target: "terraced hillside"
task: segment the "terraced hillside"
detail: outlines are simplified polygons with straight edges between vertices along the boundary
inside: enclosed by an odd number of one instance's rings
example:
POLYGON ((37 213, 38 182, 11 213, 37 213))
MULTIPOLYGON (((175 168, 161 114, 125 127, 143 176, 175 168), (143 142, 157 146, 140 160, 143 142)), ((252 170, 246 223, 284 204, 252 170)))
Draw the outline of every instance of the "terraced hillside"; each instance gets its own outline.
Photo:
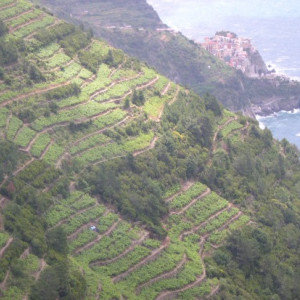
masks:
POLYGON ((0 291, 2 299, 65 299, 66 294, 72 299, 200 299, 213 297, 224 289, 224 270, 212 259, 219 248, 224 249, 228 236, 244 230, 260 231, 260 226, 252 220, 255 216, 245 203, 254 193, 255 184, 245 185, 244 174, 236 174, 238 162, 246 174, 252 162, 244 158, 244 151, 251 147, 264 162, 255 161, 258 167, 265 163, 269 172, 266 178, 274 188, 279 184, 284 171, 280 169, 283 157, 294 155, 293 149, 286 144, 275 143, 267 130, 259 131, 256 121, 225 111, 214 97, 207 95, 202 99, 143 64, 76 27, 65 23, 24 0, 2 0, 0 6, 0 56, 1 60, 0 103, 1 196, 0 235, 0 291), (279 149, 283 155, 278 162, 278 174, 271 173, 272 155, 279 149), (241 187, 234 190, 233 182, 241 187))

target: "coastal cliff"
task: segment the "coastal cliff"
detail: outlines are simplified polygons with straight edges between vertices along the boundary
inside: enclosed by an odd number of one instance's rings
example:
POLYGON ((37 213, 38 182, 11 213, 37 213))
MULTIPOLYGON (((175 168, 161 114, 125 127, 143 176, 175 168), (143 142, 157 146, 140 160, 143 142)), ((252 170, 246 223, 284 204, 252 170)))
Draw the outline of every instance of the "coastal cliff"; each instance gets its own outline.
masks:
POLYGON ((222 60, 210 53, 193 41, 163 24, 155 10, 144 0, 132 0, 128 1, 118 0, 114 1, 102 0, 71 0, 67 3, 57 0, 36 0, 44 5, 61 17, 76 24, 82 24, 87 28, 92 28, 95 35, 103 39, 115 47, 119 48, 128 54, 145 62, 176 82, 192 89, 201 96, 207 93, 213 94, 227 108, 235 112, 239 111, 248 116, 255 117, 255 113, 268 114, 282 109, 287 110, 300 107, 297 98, 300 93, 300 85, 295 85, 291 83, 286 84, 274 79, 277 75, 264 76, 267 72, 266 66, 258 51, 254 50, 250 52, 248 68, 243 72, 229 66, 222 60))

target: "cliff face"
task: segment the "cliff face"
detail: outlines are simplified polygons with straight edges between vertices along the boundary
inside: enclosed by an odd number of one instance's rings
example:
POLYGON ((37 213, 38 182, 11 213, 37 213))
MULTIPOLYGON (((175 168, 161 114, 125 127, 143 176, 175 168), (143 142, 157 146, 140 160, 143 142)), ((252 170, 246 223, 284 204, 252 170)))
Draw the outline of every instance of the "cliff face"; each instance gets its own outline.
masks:
POLYGON ((246 70, 245 75, 251 77, 260 77, 260 76, 268 73, 268 70, 266 65, 259 52, 257 50, 255 51, 250 53, 249 58, 249 65, 247 69, 246 70))

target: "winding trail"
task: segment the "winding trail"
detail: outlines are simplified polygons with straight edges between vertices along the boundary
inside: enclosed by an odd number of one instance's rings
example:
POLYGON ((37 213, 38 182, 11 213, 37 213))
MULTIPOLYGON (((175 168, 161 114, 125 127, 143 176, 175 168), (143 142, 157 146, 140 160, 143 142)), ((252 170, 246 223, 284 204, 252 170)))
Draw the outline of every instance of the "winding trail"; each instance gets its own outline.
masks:
POLYGON ((142 154, 143 153, 148 151, 154 148, 156 144, 157 140, 158 142, 158 138, 156 135, 151 142, 149 146, 141 150, 135 151, 133 154, 134 158, 135 157, 142 154))
MULTIPOLYGON (((4 197, 3 196, 0 200, 0 209, 4 209, 5 205, 9 202, 9 199, 8 199, 4 197)), ((4 227, 4 225, 1 220, 1 214, 0 217, 0 229, 3 224, 4 227)))
POLYGON ((122 219, 118 219, 105 233, 98 235, 98 237, 97 238, 81 247, 77 248, 74 252, 75 254, 79 254, 84 251, 90 248, 100 241, 104 236, 107 236, 111 234, 116 228, 119 224, 121 220, 122 219))
POLYGON ((147 83, 140 85, 136 87, 136 90, 140 90, 148 87, 153 85, 154 84, 159 80, 159 76, 156 76, 155 78, 147 83))
POLYGON ((122 78, 112 82, 107 86, 98 90, 91 94, 89 99, 92 100, 96 97, 101 94, 103 94, 109 90, 116 85, 120 83, 127 82, 125 81, 130 81, 138 78, 142 76, 142 74, 140 73, 132 77, 128 78, 122 78))
MULTIPOLYGON (((96 226, 98 223, 100 218, 99 218, 95 220, 85 224, 78 228, 77 230, 67 237, 68 240, 72 240, 77 238, 80 233, 92 226, 96 226)), ((103 214, 104 215, 102 216, 107 215, 108 211, 108 210, 103 214)))
POLYGON ((191 186, 195 184, 195 181, 186 181, 181 187, 180 191, 179 191, 176 193, 165 199, 163 200, 168 203, 172 201, 173 199, 189 189, 191 186))
POLYGON ((77 145, 83 141, 95 135, 103 133, 105 130, 110 129, 123 124, 124 123, 131 117, 127 116, 124 119, 112 125, 101 129, 97 131, 91 133, 87 135, 86 135, 78 140, 71 144, 70 147, 72 146, 76 146, 77 145))
POLYGON ((192 206, 198 201, 204 197, 210 194, 211 192, 212 191, 208 188, 207 187, 206 191, 199 196, 195 198, 188 204, 180 210, 178 211, 174 211, 170 212, 170 215, 180 215, 182 214, 192 206))
MULTIPOLYGON (((29 9, 19 14, 9 18, 5 19, 5 22, 9 22, 18 18, 26 14, 33 12, 35 10, 32 8, 29 9)), ((1 6, 0 9, 1 11, 1 6)))
POLYGON ((217 137, 220 131, 224 128, 229 124, 234 121, 238 119, 237 116, 234 116, 229 119, 223 124, 219 126, 218 127, 217 131, 215 133, 213 138, 213 142, 212 153, 215 153, 217 145, 216 140, 217 142, 217 137))
MULTIPOLYGON (((193 282, 179 289, 173 290, 169 290, 161 292, 156 299, 156 300, 171 299, 175 299, 178 294, 194 287, 201 283, 206 277, 206 269, 205 265, 202 260, 201 258, 203 271, 200 277, 199 277, 193 282)), ((200 249, 199 254, 202 259, 203 248, 206 238, 203 237, 200 242, 200 249)))
POLYGON ((147 282, 140 285, 136 288, 136 292, 139 294, 143 288, 144 288, 160 280, 165 279, 172 277, 173 277, 177 274, 187 261, 187 257, 185 252, 183 256, 183 257, 179 264, 172 270, 166 273, 164 273, 158 276, 153 278, 147 282))
POLYGON ((4 10, 11 7, 16 6, 17 2, 18 1, 14 1, 11 3, 0 7, 0 11, 4 10))
POLYGON ((90 266, 101 266, 109 264, 114 262, 120 259, 130 252, 133 251, 136 246, 141 244, 149 235, 149 232, 145 232, 139 239, 139 240, 134 241, 126 250, 117 256, 111 259, 103 261, 95 261, 91 263, 90 262, 90 266))
POLYGON ((2 258, 7 248, 10 246, 13 241, 13 237, 10 237, 3 248, 0 250, 0 259, 2 258))
POLYGON ((23 165, 15 171, 13 172, 13 176, 15 176, 23 170, 35 160, 36 159, 32 158, 28 161, 24 163, 26 164, 23 165))
MULTIPOLYGON (((149 146, 141 150, 137 150, 133 152, 133 156, 135 157, 154 148, 158 139, 159 138, 155 137, 154 138, 149 146)), ((105 162, 119 158, 123 158, 127 156, 128 155, 127 151, 126 153, 122 154, 109 158, 98 161, 96 159, 95 161, 90 163, 89 165, 91 165, 95 166, 101 164, 105 162)))
POLYGON ((40 159, 43 159, 46 154, 51 146, 52 146, 54 142, 52 139, 50 142, 45 148, 42 153, 40 157, 40 159))
POLYGON ((180 91, 180 87, 178 86, 177 85, 177 89, 175 94, 173 98, 168 104, 168 105, 172 105, 177 99, 178 95, 180 91))
POLYGON ((7 270, 4 280, 0 283, 0 290, 5 290, 6 288, 7 281, 10 273, 10 270, 7 270))
POLYGON ((45 16, 46 15, 42 14, 38 16, 37 17, 27 21, 26 22, 19 25, 15 27, 11 27, 9 31, 10 34, 14 33, 16 31, 21 28, 29 25, 38 21, 42 20, 45 16))
POLYGON ((232 223, 241 217, 242 214, 243 216, 243 214, 240 210, 238 213, 231 218, 217 230, 218 232, 223 230, 225 229, 232 223))
POLYGON ((26 248, 22 254, 21 254, 20 258, 23 259, 27 258, 30 253, 30 249, 28 247, 27 250, 26 248))
POLYGON ((33 274, 33 276, 35 279, 36 282, 39 279, 40 275, 47 265, 46 260, 45 262, 44 258, 40 259, 40 261, 39 270, 33 274))
POLYGON ((203 222, 199 224, 191 229, 187 231, 182 232, 179 237, 180 240, 182 240, 185 236, 196 233, 200 228, 206 226, 209 222, 217 217, 225 211, 231 208, 233 205, 232 203, 228 203, 230 204, 226 207, 218 211, 212 215, 207 219, 203 222))
POLYGON ((217 294, 220 288, 220 285, 219 284, 213 288, 210 293, 206 298, 208 299, 217 294))
POLYGON ((168 83, 161 93, 162 96, 164 96, 168 91, 171 85, 171 84, 170 80, 168 83))
POLYGON ((53 229, 64 224, 70 219, 78 215, 83 213, 96 207, 100 205, 99 204, 97 201, 94 205, 90 206, 87 207, 76 211, 74 214, 72 214, 61 220, 53 226, 48 229, 49 230, 53 229))
POLYGON ((0 107, 3 107, 12 102, 16 102, 32 96, 39 95, 60 87, 65 86, 71 83, 71 81, 67 81, 67 82, 56 84, 51 85, 46 88, 40 89, 35 90, 31 92, 23 94, 18 94, 20 95, 10 99, 9 99, 1 103, 0 102, 0 107))
POLYGON ((127 277, 128 275, 141 267, 146 264, 156 259, 157 256, 160 255, 161 252, 170 245, 170 239, 171 238, 167 237, 166 238, 160 247, 152 251, 152 253, 148 256, 140 261, 140 262, 133 266, 123 273, 120 274, 112 278, 113 283, 116 283, 127 277))

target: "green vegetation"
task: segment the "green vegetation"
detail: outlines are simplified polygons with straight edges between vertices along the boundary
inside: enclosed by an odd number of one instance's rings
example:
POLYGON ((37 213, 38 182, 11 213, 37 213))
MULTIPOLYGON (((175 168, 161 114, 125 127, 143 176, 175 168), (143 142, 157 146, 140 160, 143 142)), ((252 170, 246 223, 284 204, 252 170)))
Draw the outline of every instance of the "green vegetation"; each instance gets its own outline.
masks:
POLYGON ((18 133, 14 140, 16 144, 22 147, 26 147, 36 134, 36 132, 27 127, 23 127, 18 133))
POLYGON ((177 210, 182 208, 188 204, 189 204, 189 202, 195 198, 200 196, 207 188, 206 186, 200 183, 199 183, 194 184, 194 185, 181 195, 174 198, 170 204, 170 208, 173 209, 177 210))
POLYGON ((32 146, 31 151, 32 155, 33 155, 36 157, 40 157, 42 153, 49 144, 51 140, 50 136, 47 134, 41 134, 35 141, 32 146))
MULTIPOLYGON (((0 186, 0 226, 0 277, 3 299, 91 299, 155 299, 158 295, 181 299, 203 298, 215 291, 215 299, 297 299, 299 292, 299 180, 300 171, 299 152, 286 141, 274 141, 269 130, 260 130, 256 121, 226 111, 213 96, 206 94, 202 98, 192 92, 178 86, 137 60, 92 37, 92 32, 63 22, 23 0, 18 0, 14 3, 4 0, 10 7, 1 11, 12 15, 0 23, 0 105, 0 186), (51 21, 51 26, 46 25, 45 20, 51 21)), ((201 70, 208 73, 221 85, 226 85, 227 76, 220 84, 220 76, 229 70, 216 60, 211 62, 211 70, 201 65, 201 70)), ((165 43, 174 43, 168 57, 175 52, 178 35, 163 32, 165 43)), ((149 37, 148 48, 154 48, 149 37)), ((99 2, 87 4, 96 7, 99 2)))

